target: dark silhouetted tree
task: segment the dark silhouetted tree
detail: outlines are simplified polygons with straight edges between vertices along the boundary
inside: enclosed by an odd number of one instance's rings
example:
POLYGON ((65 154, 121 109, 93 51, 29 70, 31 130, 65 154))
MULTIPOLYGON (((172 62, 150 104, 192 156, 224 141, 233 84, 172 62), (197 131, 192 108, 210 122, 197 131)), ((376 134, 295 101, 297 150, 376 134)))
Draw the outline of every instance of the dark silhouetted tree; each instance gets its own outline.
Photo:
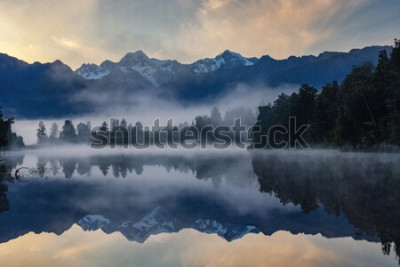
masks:
POLYGON ((90 127, 88 123, 84 124, 85 123, 79 123, 77 126, 77 132, 78 141, 82 143, 88 143, 90 140, 90 131, 91 131, 90 127))
POLYGON ((215 126, 221 125, 222 123, 222 117, 220 112, 218 108, 216 107, 214 107, 211 112, 211 117, 210 117, 212 125, 215 126))
POLYGON ((71 142, 73 143, 77 141, 77 136, 75 128, 73 124, 70 120, 66 120, 64 124, 63 129, 60 136, 60 139, 66 142, 71 142))
POLYGON ((108 130, 108 126, 107 122, 104 121, 101 126, 100 129, 100 131, 107 132, 108 130))
POLYGON ((39 125, 37 131, 37 143, 39 144, 43 144, 47 142, 48 141, 48 137, 46 132, 46 128, 42 120, 41 122, 40 120, 39 125))
POLYGON ((318 143, 333 144, 335 143, 335 135, 336 119, 338 115, 338 109, 339 101, 338 97, 339 91, 339 85, 336 81, 331 84, 328 84, 323 87, 321 93, 318 95, 317 100, 315 114, 315 121, 313 131, 314 140, 318 143))
POLYGON ((50 129, 49 139, 54 141, 55 140, 58 138, 59 138, 59 128, 57 123, 53 123, 50 129))
POLYGON ((120 126, 127 127, 128 126, 126 120, 124 119, 122 119, 120 123, 120 126))
POLYGON ((0 108, 0 148, 15 148, 13 147, 19 148, 24 146, 23 138, 19 136, 12 132, 12 128, 11 127, 13 123, 14 125, 14 120, 13 118, 9 118, 7 119, 3 118, 3 113, 1 107, 0 108))

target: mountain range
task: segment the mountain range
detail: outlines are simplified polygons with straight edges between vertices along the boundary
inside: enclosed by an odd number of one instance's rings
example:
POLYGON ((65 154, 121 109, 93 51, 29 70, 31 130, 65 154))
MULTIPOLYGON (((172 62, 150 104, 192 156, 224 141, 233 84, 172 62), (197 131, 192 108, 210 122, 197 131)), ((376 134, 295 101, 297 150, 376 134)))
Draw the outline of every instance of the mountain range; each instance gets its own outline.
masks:
POLYGON ((278 231, 288 231, 294 234, 303 233, 315 235, 320 234, 328 238, 352 236, 356 239, 361 239, 378 242, 378 239, 373 234, 356 236, 357 229, 348 223, 344 216, 329 215, 321 209, 306 215, 300 210, 286 212, 276 209, 271 210, 265 207, 268 217, 262 211, 259 215, 256 211, 242 213, 234 208, 235 202, 224 201, 217 196, 211 196, 206 193, 188 190, 176 192, 164 198, 152 197, 147 201, 137 201, 142 189, 134 190, 127 186, 125 192, 110 190, 109 182, 104 184, 97 181, 93 184, 80 181, 80 179, 68 179, 63 181, 31 181, 27 183, 22 183, 9 188, 8 196, 11 206, 10 210, 0 213, 0 243, 7 242, 31 232, 38 233, 46 232, 61 235, 74 225, 78 225, 85 231, 92 231, 101 230, 108 234, 119 232, 129 240, 142 243, 146 241, 150 236, 162 233, 175 233, 185 229, 193 229, 203 233, 216 234, 228 241, 233 241, 251 233, 262 233, 266 235, 271 235, 278 231), (103 197, 105 201, 98 201, 99 197, 103 197))
MULTIPOLYGON (((88 156, 84 153, 69 157, 64 151, 62 155, 47 154, 38 158, 38 169, 32 168, 32 178, 23 180, 13 180, 9 175, 19 166, 26 166, 23 153, 14 153, 4 160, 3 169, 10 171, 0 190, 0 244, 32 232, 37 233, 48 232, 60 235, 77 223, 85 231, 101 230, 108 234, 119 232, 130 241, 145 242, 150 236, 162 233, 174 233, 186 229, 194 229, 203 233, 216 234, 228 241, 232 241, 250 233, 260 233, 271 235, 278 231, 288 231, 294 234, 320 234, 328 238, 341 237, 351 237, 374 242, 398 240, 397 235, 399 212, 395 209, 400 195, 397 189, 399 168, 396 159, 389 160, 366 154, 357 159, 351 153, 340 157, 336 152, 323 155, 319 152, 307 157, 302 153, 277 155, 269 153, 219 155, 172 155, 138 154, 109 156, 105 155, 88 156), (39 178, 42 166, 52 166, 48 171, 49 176, 39 178), (350 179, 362 171, 368 174, 366 179, 350 179), (393 170, 388 174, 373 170, 393 170), (296 163, 300 156, 303 164, 296 163), (338 163, 332 168, 332 161, 338 163), (306 170, 306 175, 298 175, 306 170)), ((33 158, 29 155, 29 163, 33 158)))
POLYGON ((239 239, 250 233, 261 233, 255 226, 237 225, 226 223, 223 224, 217 221, 208 219, 198 219, 188 224, 170 216, 163 215, 159 211, 161 207, 157 207, 138 221, 127 221, 117 224, 106 218, 101 215, 87 215, 76 223, 84 230, 87 231, 95 231, 100 229, 109 234, 111 233, 118 232, 122 233, 128 240, 143 243, 151 236, 163 233, 175 233, 185 229, 194 229, 200 232, 211 234, 216 234, 221 237, 230 242, 234 240, 239 239))
POLYGON ((93 112, 102 104, 92 100, 92 96, 110 94, 117 103, 128 96, 133 97, 144 93, 165 99, 173 99, 183 104, 193 104, 207 102, 222 96, 231 91, 239 84, 246 84, 250 89, 254 87, 277 88, 282 85, 298 85, 306 83, 320 88, 325 84, 335 80, 342 81, 353 66, 369 61, 376 65, 379 51, 386 50, 390 53, 392 48, 388 46, 371 46, 361 49, 354 49, 346 53, 342 52, 325 52, 315 56, 290 57, 282 60, 274 59, 267 55, 257 58, 247 58, 228 50, 212 58, 201 59, 191 64, 182 64, 175 60, 162 60, 150 58, 142 51, 126 54, 118 63, 107 60, 99 65, 91 64, 84 64, 74 71, 68 66, 58 60, 51 63, 37 63, 29 64, 23 61, 5 54, 0 54, 0 90, 2 97, 0 102, 6 113, 18 117, 32 118, 61 117, 93 112))
POLYGON ((246 58, 237 53, 227 50, 213 58, 208 58, 199 60, 191 64, 182 64, 175 60, 160 60, 148 57, 143 51, 139 51, 127 54, 117 63, 107 60, 100 64, 99 66, 94 64, 84 64, 74 72, 86 79, 92 80, 100 79, 116 71, 120 71, 127 73, 137 72, 144 78, 155 86, 160 86, 168 80, 174 75, 187 72, 201 74, 214 72, 214 71, 230 69, 254 65, 259 60, 256 58, 246 58))

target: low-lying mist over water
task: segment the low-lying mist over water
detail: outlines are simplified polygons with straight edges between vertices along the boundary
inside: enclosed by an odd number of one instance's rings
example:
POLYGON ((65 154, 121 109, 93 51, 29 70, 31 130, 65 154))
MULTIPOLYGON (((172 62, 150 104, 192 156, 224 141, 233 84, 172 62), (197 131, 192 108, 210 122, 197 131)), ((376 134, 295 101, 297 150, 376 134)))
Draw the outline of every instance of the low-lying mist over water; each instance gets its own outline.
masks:
POLYGON ((278 88, 271 88, 259 86, 253 86, 250 91, 249 85, 242 84, 237 86, 230 94, 211 99, 207 103, 191 104, 181 103, 175 100, 161 97, 151 93, 134 94, 116 98, 112 91, 104 90, 102 96, 92 95, 87 95, 84 100, 92 103, 96 110, 91 114, 85 114, 62 118, 46 119, 41 118, 26 120, 19 118, 13 126, 14 131, 19 135, 23 137, 26 144, 31 145, 37 142, 36 130, 40 121, 44 122, 46 129, 50 130, 51 126, 55 121, 61 128, 65 120, 72 120, 75 126, 81 122, 85 123, 89 121, 93 127, 100 126, 105 120, 108 124, 111 119, 124 119, 133 124, 139 121, 144 125, 151 127, 154 125, 155 120, 159 119, 161 125, 166 126, 168 121, 172 119, 175 126, 186 122, 191 125, 196 116, 210 115, 211 110, 216 106, 224 117, 229 112, 234 111, 232 120, 243 116, 244 117, 249 110, 254 115, 254 121, 250 122, 254 125, 257 114, 258 107, 274 101, 280 93, 290 94, 296 90, 296 86, 286 86, 278 88))
MULTIPOLYGON (((120 149, 108 150, 94 150, 84 146, 63 146, 6 153, 2 165, 0 193, 0 251, 11 249, 18 240, 28 238, 36 242, 50 244, 46 233, 55 233, 62 245, 73 241, 71 233, 87 238, 94 234, 105 243, 104 233, 113 239, 117 233, 121 238, 114 243, 123 250, 130 246, 134 251, 125 256, 127 261, 134 261, 139 250, 135 244, 143 244, 143 249, 156 240, 169 240, 168 245, 187 244, 188 234, 194 242, 212 240, 218 244, 224 239, 225 251, 239 244, 245 247, 258 246, 266 248, 274 246, 281 239, 280 251, 290 250, 292 242, 302 247, 312 246, 320 252, 311 256, 305 251, 296 250, 297 254, 310 257, 310 267, 316 262, 329 262, 328 267, 357 262, 356 266, 369 266, 372 259, 381 266, 395 266, 399 254, 398 245, 399 235, 398 231, 400 194, 397 189, 400 182, 399 154, 373 153, 344 153, 337 150, 263 151, 226 150, 222 151, 208 150, 189 151, 185 150, 150 150, 136 151, 120 149), (345 254, 342 250, 343 246, 348 246, 345 254), (332 253, 342 256, 331 258, 332 253)), ((83 260, 91 258, 83 252, 77 252, 76 257, 83 260)), ((269 266, 270 258, 257 258, 259 263, 269 266)), ((95 244, 87 244, 87 250, 102 251, 95 244)), ((174 254, 173 260, 180 261, 186 255, 174 254)), ((33 260, 31 252, 27 250, 25 259, 33 260)), ((60 246, 55 253, 60 253, 69 248, 60 246)), ((52 262, 50 255, 44 253, 41 257, 52 262)), ((166 244, 162 243, 159 254, 167 253, 163 248, 166 244)), ((145 263, 149 261, 148 255, 141 254, 145 263)), ((201 258, 206 262, 213 262, 211 258, 201 258)), ((190 256, 188 265, 195 264, 190 256)), ((293 257, 290 253, 284 253, 285 257, 293 257)), ((0 262, 9 258, 5 255, 0 262)))
POLYGON ((0 165, 0 267, 207 267, 298 267, 400 267, 400 38, 400 0, 356 0, 174 0, 0 1, 0 165))

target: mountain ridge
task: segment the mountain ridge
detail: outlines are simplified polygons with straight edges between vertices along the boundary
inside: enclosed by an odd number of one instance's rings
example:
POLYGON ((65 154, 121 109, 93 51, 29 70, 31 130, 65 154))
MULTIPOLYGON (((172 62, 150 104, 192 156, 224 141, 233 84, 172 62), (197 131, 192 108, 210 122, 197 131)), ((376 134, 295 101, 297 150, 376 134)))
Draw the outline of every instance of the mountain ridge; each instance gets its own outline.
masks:
POLYGON ((129 52, 118 61, 120 62, 114 62, 110 60, 105 60, 99 65, 92 63, 84 63, 74 71, 86 79, 99 79, 109 74, 112 65, 129 65, 134 66, 138 64, 138 62, 131 64, 126 64, 129 57, 130 58, 135 57, 136 61, 139 57, 141 60, 140 64, 146 61, 149 62, 158 62, 162 64, 174 64, 180 67, 186 67, 196 73, 207 73, 216 71, 221 69, 248 66, 252 66, 261 60, 271 60, 277 62, 282 62, 287 61, 291 62, 306 59, 320 59, 324 60, 336 56, 342 56, 346 54, 356 53, 364 50, 373 49, 383 49, 390 50, 390 46, 380 46, 374 45, 370 46, 367 46, 363 48, 354 48, 347 52, 327 51, 322 52, 317 55, 310 55, 296 56, 292 55, 283 59, 276 59, 267 54, 259 57, 252 57, 248 58, 243 56, 239 53, 226 50, 212 58, 207 58, 199 59, 191 63, 185 64, 173 59, 167 59, 161 60, 156 58, 152 58, 146 55, 141 49, 134 52, 129 52), (96 73, 100 67, 104 72, 108 72, 109 73, 98 77, 96 73), (90 70, 86 70, 88 65, 94 67, 94 73, 90 73, 90 70), (227 61, 232 64, 223 64, 227 61))
POLYGON ((203 59, 190 64, 182 64, 175 60, 161 60, 149 57, 142 51, 127 54, 117 62, 106 60, 99 65, 89 63, 74 71, 70 67, 59 60, 49 63, 42 63, 36 62, 32 64, 4 54, 0 54, 0 90, 2 97, 0 105, 4 108, 5 113, 20 118, 56 118, 91 113, 98 109, 101 104, 92 99, 99 95, 105 95, 101 98, 117 105, 133 105, 126 102, 138 95, 150 94, 154 97, 165 99, 172 99, 184 105, 202 104, 206 102, 210 103, 234 90, 238 85, 243 84, 249 87, 249 92, 254 88, 277 88, 281 85, 295 85, 308 84, 317 88, 335 80, 341 82, 354 66, 369 61, 376 65, 378 61, 378 55, 381 50, 387 50, 390 54, 391 46, 370 46, 360 49, 353 49, 348 52, 324 52, 315 57, 311 55, 298 57, 292 56, 285 59, 277 60, 267 55, 257 58, 246 58, 237 53, 227 50, 212 59, 203 59))

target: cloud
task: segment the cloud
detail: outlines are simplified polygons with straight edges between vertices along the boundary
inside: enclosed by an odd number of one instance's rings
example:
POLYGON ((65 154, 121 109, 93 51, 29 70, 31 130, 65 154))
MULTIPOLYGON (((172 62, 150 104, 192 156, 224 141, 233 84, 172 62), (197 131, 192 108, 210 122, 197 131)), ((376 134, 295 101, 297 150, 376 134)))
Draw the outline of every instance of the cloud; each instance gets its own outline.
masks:
MULTIPOLYGON (((120 119, 125 118, 128 122, 133 124, 139 121, 148 126, 153 126, 156 119, 160 119, 161 125, 166 125, 167 121, 171 119, 175 125, 186 122, 190 124, 199 115, 209 115, 213 107, 218 107, 223 116, 228 111, 246 108, 251 110, 256 117, 258 106, 265 105, 276 100, 279 94, 283 93, 290 94, 298 90, 298 85, 287 85, 276 88, 270 88, 263 85, 257 85, 239 84, 227 93, 207 102, 187 105, 179 101, 160 97, 157 93, 150 90, 133 94, 126 92, 122 92, 110 91, 109 88, 99 88, 95 91, 91 88, 79 92, 70 100, 76 104, 88 103, 95 109, 93 113, 83 116, 63 118, 56 120, 44 120, 44 122, 48 130, 54 121, 61 126, 66 119, 72 119, 75 125, 81 122, 91 121, 93 126, 100 125, 103 121, 107 121, 111 118, 115 118, 120 119)), ((35 133, 38 126, 39 120, 17 120, 13 127, 13 129, 16 133, 24 138, 25 144, 34 144, 37 140, 35 133)))
POLYGON ((41 266, 150 266, 289 266, 374 266, 393 266, 395 260, 393 255, 389 257, 382 254, 380 245, 376 243, 369 243, 365 241, 356 241, 350 238, 325 239, 320 235, 313 236, 305 235, 293 235, 287 232, 278 232, 269 237, 259 234, 252 234, 230 243, 214 234, 210 235, 187 229, 175 234, 161 234, 151 237, 143 244, 127 241, 119 232, 108 235, 99 230, 94 232, 85 232, 77 226, 73 227, 61 236, 45 233, 39 235, 30 233, 15 240, 0 245, 0 263, 11 267, 32 265, 41 266), (25 256, 20 256, 22 250, 25 256))
POLYGON ((55 43, 59 44, 59 45, 74 49, 77 49, 81 47, 81 46, 75 39, 59 38, 53 36, 52 39, 55 43))
POLYGON ((42 1, 20 0, 6 0, 0 2, 0 23, 7 26, 0 29, 0 43, 2 51, 29 61, 52 61, 58 58, 75 68, 84 62, 100 63, 105 59, 118 60, 127 52, 141 49, 153 57, 178 59, 186 64, 204 57, 212 57, 226 49, 234 50, 248 56, 260 56, 266 54, 279 58, 283 58, 293 54, 318 53, 324 50, 342 50, 374 44, 390 44, 393 38, 400 35, 399 24, 400 1, 394 0, 383 1, 373 0, 251 0, 247 1, 231 0, 201 0, 197 1, 183 0, 140 0, 136 1, 120 0, 113 1, 99 0, 89 0, 84 2, 76 0, 66 1, 46 0, 42 1))

